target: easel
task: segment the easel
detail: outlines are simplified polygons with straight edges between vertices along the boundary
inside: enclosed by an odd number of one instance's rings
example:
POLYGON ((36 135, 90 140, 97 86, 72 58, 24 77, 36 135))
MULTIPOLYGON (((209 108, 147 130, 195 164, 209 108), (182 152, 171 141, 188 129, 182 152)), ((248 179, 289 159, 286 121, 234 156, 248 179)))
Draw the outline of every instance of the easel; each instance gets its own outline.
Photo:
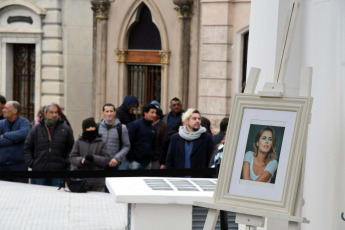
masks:
MULTIPOLYGON (((295 201, 294 212, 292 216, 272 213, 268 212, 217 204, 211 203, 194 202, 194 205, 209 208, 208 214, 204 226, 204 230, 214 230, 220 210, 235 212, 236 214, 236 223, 245 225, 247 230, 255 230, 259 227, 264 227, 265 223, 265 218, 267 218, 267 230, 299 230, 301 223, 309 223, 309 220, 301 216, 301 208, 303 205, 303 190, 305 163, 306 144, 303 145, 303 160, 296 200, 295 201)), ((292 0, 289 9, 285 27, 283 41, 280 50, 280 60, 275 69, 275 73, 274 82, 266 82, 262 91, 257 92, 262 97, 272 97, 279 98, 284 97, 285 92, 284 87, 284 79, 293 36, 294 29, 296 22, 298 9, 300 0, 292 0)), ((311 97, 311 87, 312 67, 304 67, 301 72, 301 76, 299 96, 311 97)), ((244 92, 246 94, 254 94, 260 73, 260 69, 256 68, 251 68, 248 78, 248 82, 244 92)))

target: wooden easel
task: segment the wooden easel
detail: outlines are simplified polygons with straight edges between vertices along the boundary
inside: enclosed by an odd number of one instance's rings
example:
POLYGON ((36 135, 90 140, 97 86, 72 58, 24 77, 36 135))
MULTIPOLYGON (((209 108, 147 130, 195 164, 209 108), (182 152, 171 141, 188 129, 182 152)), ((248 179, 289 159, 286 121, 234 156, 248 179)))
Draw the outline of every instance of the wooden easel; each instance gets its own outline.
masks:
MULTIPOLYGON (((208 214, 204 226, 204 230, 214 230, 220 210, 235 212, 236 214, 236 223, 245 225, 247 230, 255 230, 259 227, 264 227, 265 223, 265 218, 267 218, 267 230, 299 230, 301 223, 309 223, 309 220, 301 216, 301 210, 303 203, 303 188, 304 180, 305 160, 306 144, 304 144, 303 150, 303 160, 301 172, 293 216, 277 214, 273 213, 230 206, 211 203, 194 202, 194 205, 209 208, 208 214)), ((262 91, 257 92, 262 97, 284 97, 285 93, 284 82, 289 54, 296 22, 299 5, 300 0, 292 0, 289 9, 285 26, 283 40, 280 50, 280 60, 277 64, 275 71, 274 82, 266 82, 262 91)), ((304 67, 301 72, 301 76, 299 96, 311 97, 311 91, 312 67, 304 67)), ((251 68, 248 78, 247 85, 244 92, 246 94, 254 94, 260 73, 260 68, 251 68)))

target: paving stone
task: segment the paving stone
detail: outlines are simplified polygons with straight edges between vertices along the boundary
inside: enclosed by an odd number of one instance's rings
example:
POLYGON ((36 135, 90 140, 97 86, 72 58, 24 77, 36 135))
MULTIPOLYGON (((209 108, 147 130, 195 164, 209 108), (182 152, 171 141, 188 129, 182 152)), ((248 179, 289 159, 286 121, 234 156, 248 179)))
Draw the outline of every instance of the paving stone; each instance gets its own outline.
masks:
POLYGON ((107 193, 93 192, 82 194, 67 192, 63 190, 58 191, 56 187, 44 186, 0 181, 0 229, 23 229, 27 230, 34 229, 71 229, 75 230, 80 229, 103 229, 124 230, 127 222, 127 208, 125 204, 116 203, 111 195, 107 193))

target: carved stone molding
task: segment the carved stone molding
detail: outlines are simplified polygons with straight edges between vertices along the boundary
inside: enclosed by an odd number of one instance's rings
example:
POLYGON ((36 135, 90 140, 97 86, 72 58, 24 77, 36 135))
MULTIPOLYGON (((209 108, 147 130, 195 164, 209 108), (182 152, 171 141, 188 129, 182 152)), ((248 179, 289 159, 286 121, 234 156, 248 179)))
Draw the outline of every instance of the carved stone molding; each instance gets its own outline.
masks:
POLYGON ((161 64, 169 64, 170 58, 171 53, 168 51, 160 51, 159 53, 161 57, 161 64))
POLYGON ((121 63, 126 62, 127 52, 128 51, 124 50, 117 49, 115 50, 114 51, 116 55, 116 62, 120 62, 121 63))
POLYGON ((192 15, 193 11, 193 0, 173 0, 173 2, 175 5, 174 9, 177 11, 178 11, 179 15, 178 17, 184 19, 190 19, 192 15))
POLYGON ((91 0, 91 5, 92 5, 91 9, 96 13, 96 18, 99 19, 108 19, 108 16, 110 4, 109 0, 91 0))

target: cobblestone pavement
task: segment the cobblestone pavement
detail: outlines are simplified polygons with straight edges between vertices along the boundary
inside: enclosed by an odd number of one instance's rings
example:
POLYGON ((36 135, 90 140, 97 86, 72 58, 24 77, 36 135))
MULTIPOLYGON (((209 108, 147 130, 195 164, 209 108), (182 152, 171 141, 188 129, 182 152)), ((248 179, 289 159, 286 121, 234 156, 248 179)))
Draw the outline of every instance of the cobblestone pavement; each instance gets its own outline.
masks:
POLYGON ((82 230, 105 229, 124 230, 127 222, 127 208, 125 204, 120 204, 116 203, 111 195, 107 193, 93 192, 82 194, 67 192, 62 189, 58 191, 56 187, 25 184, 0 181, 0 230, 29 229, 45 229, 69 229, 73 230, 84 229, 82 230))

